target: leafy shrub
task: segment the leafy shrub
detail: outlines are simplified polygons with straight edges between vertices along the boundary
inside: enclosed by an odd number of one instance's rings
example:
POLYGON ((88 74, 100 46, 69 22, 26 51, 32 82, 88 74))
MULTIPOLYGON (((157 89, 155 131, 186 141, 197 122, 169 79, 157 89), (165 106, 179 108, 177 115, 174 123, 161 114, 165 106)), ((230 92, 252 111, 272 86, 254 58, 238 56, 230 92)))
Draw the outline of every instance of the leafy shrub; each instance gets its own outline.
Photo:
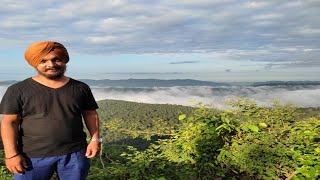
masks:
POLYGON ((192 116, 181 115, 179 118, 183 122, 169 139, 161 139, 142 152, 130 146, 131 153, 122 153, 128 159, 127 166, 130 169, 129 176, 135 179, 152 179, 156 178, 175 179, 213 179, 217 178, 228 179, 315 179, 319 178, 319 157, 320 147, 319 143, 320 131, 320 121, 314 118, 298 119, 299 115, 299 108, 289 104, 282 105, 279 101, 274 101, 272 107, 258 107, 254 100, 240 98, 231 100, 228 104, 235 107, 231 110, 219 112, 204 106, 199 106, 192 116))

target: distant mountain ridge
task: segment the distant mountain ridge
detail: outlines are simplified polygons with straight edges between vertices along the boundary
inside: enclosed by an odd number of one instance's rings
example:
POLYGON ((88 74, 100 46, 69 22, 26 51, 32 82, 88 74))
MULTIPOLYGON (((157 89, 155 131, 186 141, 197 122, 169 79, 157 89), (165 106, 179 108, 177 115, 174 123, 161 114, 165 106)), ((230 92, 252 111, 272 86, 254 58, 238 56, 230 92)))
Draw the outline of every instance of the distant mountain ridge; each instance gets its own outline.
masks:
POLYGON ((251 84, 251 86, 257 87, 258 86, 279 86, 284 85, 289 86, 306 85, 320 85, 320 81, 268 81, 264 82, 256 82, 251 84))
POLYGON ((230 84, 226 83, 221 83, 206 81, 195 80, 189 79, 178 79, 170 80, 150 79, 136 79, 116 80, 112 80, 106 79, 100 80, 82 79, 78 79, 81 81, 86 83, 90 86, 99 86, 103 87, 107 86, 120 87, 162 87, 183 86, 230 86, 230 84))
POLYGON ((8 85, 13 84, 17 82, 18 82, 20 81, 13 80, 9 80, 7 81, 0 81, 0 85, 8 85))

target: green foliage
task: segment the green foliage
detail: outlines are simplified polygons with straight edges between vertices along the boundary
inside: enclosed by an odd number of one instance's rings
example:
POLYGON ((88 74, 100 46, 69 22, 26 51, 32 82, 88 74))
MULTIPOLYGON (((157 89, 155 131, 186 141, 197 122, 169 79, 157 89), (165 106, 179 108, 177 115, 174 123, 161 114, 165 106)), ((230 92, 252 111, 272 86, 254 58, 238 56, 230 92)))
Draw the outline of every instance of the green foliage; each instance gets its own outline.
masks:
POLYGON ((230 179, 319 179, 319 156, 320 148, 319 146, 320 128, 319 120, 314 118, 299 119, 301 112, 299 108, 289 104, 282 105, 279 101, 274 101, 272 107, 258 107, 254 100, 240 98, 229 101, 229 105, 233 106, 234 109, 220 112, 204 106, 199 106, 191 116, 183 114, 177 117, 182 122, 168 139, 160 139, 155 143, 151 144, 147 149, 141 151, 133 147, 129 147, 129 152, 121 154, 128 159, 126 166, 130 178, 135 179, 155 179, 159 178, 174 179, 213 179, 217 178, 230 179))
MULTIPOLYGON (((259 107, 253 99, 235 98, 227 102, 231 106, 231 110, 219 111, 211 107, 200 104, 195 108, 167 105, 151 105, 119 101, 103 101, 99 102, 100 119, 102 120, 102 134, 106 143, 100 158, 93 159, 88 179, 121 179, 148 179, 167 180, 192 179, 196 180, 215 179, 288 179, 300 179, 315 180, 320 178, 320 109, 313 108, 301 108, 288 104, 282 104, 278 101, 274 101, 271 107, 259 107)), ((2 162, 1 179, 12 179, 12 174, 7 171, 2 162)), ((3 160, 3 151, 1 156, 3 160)))
POLYGON ((161 136, 170 135, 176 128, 180 122, 177 118, 182 113, 186 114, 190 114, 194 108, 190 107, 178 105, 160 104, 149 104, 130 102, 115 100, 104 100, 98 102, 99 107, 98 111, 101 121, 101 133, 103 137, 104 142, 117 143, 125 141, 129 143, 125 140, 139 137, 144 138, 150 140, 152 136, 156 135, 161 136))
POLYGON ((222 148, 228 132, 230 132, 235 126, 231 123, 232 119, 227 116, 223 118, 217 114, 217 110, 210 109, 204 106, 199 106, 199 108, 195 111, 193 116, 188 117, 184 114, 179 116, 179 119, 183 122, 169 139, 159 139, 156 144, 151 144, 149 148, 143 151, 139 151, 133 147, 129 147, 132 153, 124 153, 128 160, 127 167, 134 167, 131 171, 130 176, 134 179, 140 178, 147 179, 159 178, 164 177, 168 179, 211 179, 215 177, 221 176, 222 170, 216 160, 219 153, 219 149, 222 148))
POLYGON ((291 147, 289 152, 295 164, 296 176, 292 179, 315 179, 320 177, 320 121, 314 118, 310 118, 295 124, 287 135, 292 138, 290 138, 286 145, 291 147))
POLYGON ((320 137, 319 120, 314 118, 298 119, 301 115, 298 108, 289 104, 281 105, 278 101, 274 101, 273 106, 269 108, 260 108, 251 101, 247 99, 245 104, 241 99, 233 102, 238 108, 235 112, 236 116, 241 122, 240 127, 237 131, 237 135, 232 137, 232 144, 226 144, 222 150, 218 160, 224 163, 229 169, 233 169, 234 172, 241 173, 245 176, 254 177, 261 179, 289 179, 293 178, 304 179, 317 179, 319 176, 319 163, 319 154, 316 152, 319 147, 319 143, 314 141, 314 137, 320 137))
MULTIPOLYGON (((0 179, 3 180, 12 180, 13 178, 13 174, 9 171, 8 170, 5 165, 4 158, 4 151, 2 150, 0 150, 0 179)), ((2 141, 1 142, 2 144, 2 141)))

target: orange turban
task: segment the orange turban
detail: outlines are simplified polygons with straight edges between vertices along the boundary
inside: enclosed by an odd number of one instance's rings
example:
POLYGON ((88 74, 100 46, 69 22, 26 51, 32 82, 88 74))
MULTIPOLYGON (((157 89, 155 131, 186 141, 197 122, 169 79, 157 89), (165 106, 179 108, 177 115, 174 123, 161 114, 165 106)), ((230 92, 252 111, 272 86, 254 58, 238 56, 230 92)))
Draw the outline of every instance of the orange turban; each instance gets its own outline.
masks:
POLYGON ((27 49, 25 53, 25 58, 30 65, 36 68, 46 55, 53 51, 61 60, 65 60, 67 63, 69 60, 69 56, 66 48, 61 44, 57 42, 48 41, 44 42, 38 42, 30 45, 27 49))

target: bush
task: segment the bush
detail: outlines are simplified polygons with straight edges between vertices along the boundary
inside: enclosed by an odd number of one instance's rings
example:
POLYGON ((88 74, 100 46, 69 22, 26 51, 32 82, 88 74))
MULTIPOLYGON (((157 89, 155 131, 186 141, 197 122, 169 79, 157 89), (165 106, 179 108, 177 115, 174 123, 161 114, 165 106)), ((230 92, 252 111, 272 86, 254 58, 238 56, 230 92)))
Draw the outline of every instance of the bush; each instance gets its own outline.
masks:
POLYGON ((122 154, 128 159, 127 165, 129 176, 135 179, 154 179, 158 178, 171 179, 214 179, 218 178, 223 179, 318 179, 320 167, 319 160, 320 146, 319 142, 320 132, 320 121, 314 118, 298 119, 299 115, 299 108, 289 104, 282 105, 277 101, 274 102, 272 107, 258 107, 254 101, 249 99, 234 99, 228 103, 235 108, 231 110, 218 112, 210 108, 203 106, 199 106, 192 116, 181 115, 179 119, 183 121, 174 134, 167 139, 161 139, 142 152, 132 147, 128 147, 131 152, 122 154))

